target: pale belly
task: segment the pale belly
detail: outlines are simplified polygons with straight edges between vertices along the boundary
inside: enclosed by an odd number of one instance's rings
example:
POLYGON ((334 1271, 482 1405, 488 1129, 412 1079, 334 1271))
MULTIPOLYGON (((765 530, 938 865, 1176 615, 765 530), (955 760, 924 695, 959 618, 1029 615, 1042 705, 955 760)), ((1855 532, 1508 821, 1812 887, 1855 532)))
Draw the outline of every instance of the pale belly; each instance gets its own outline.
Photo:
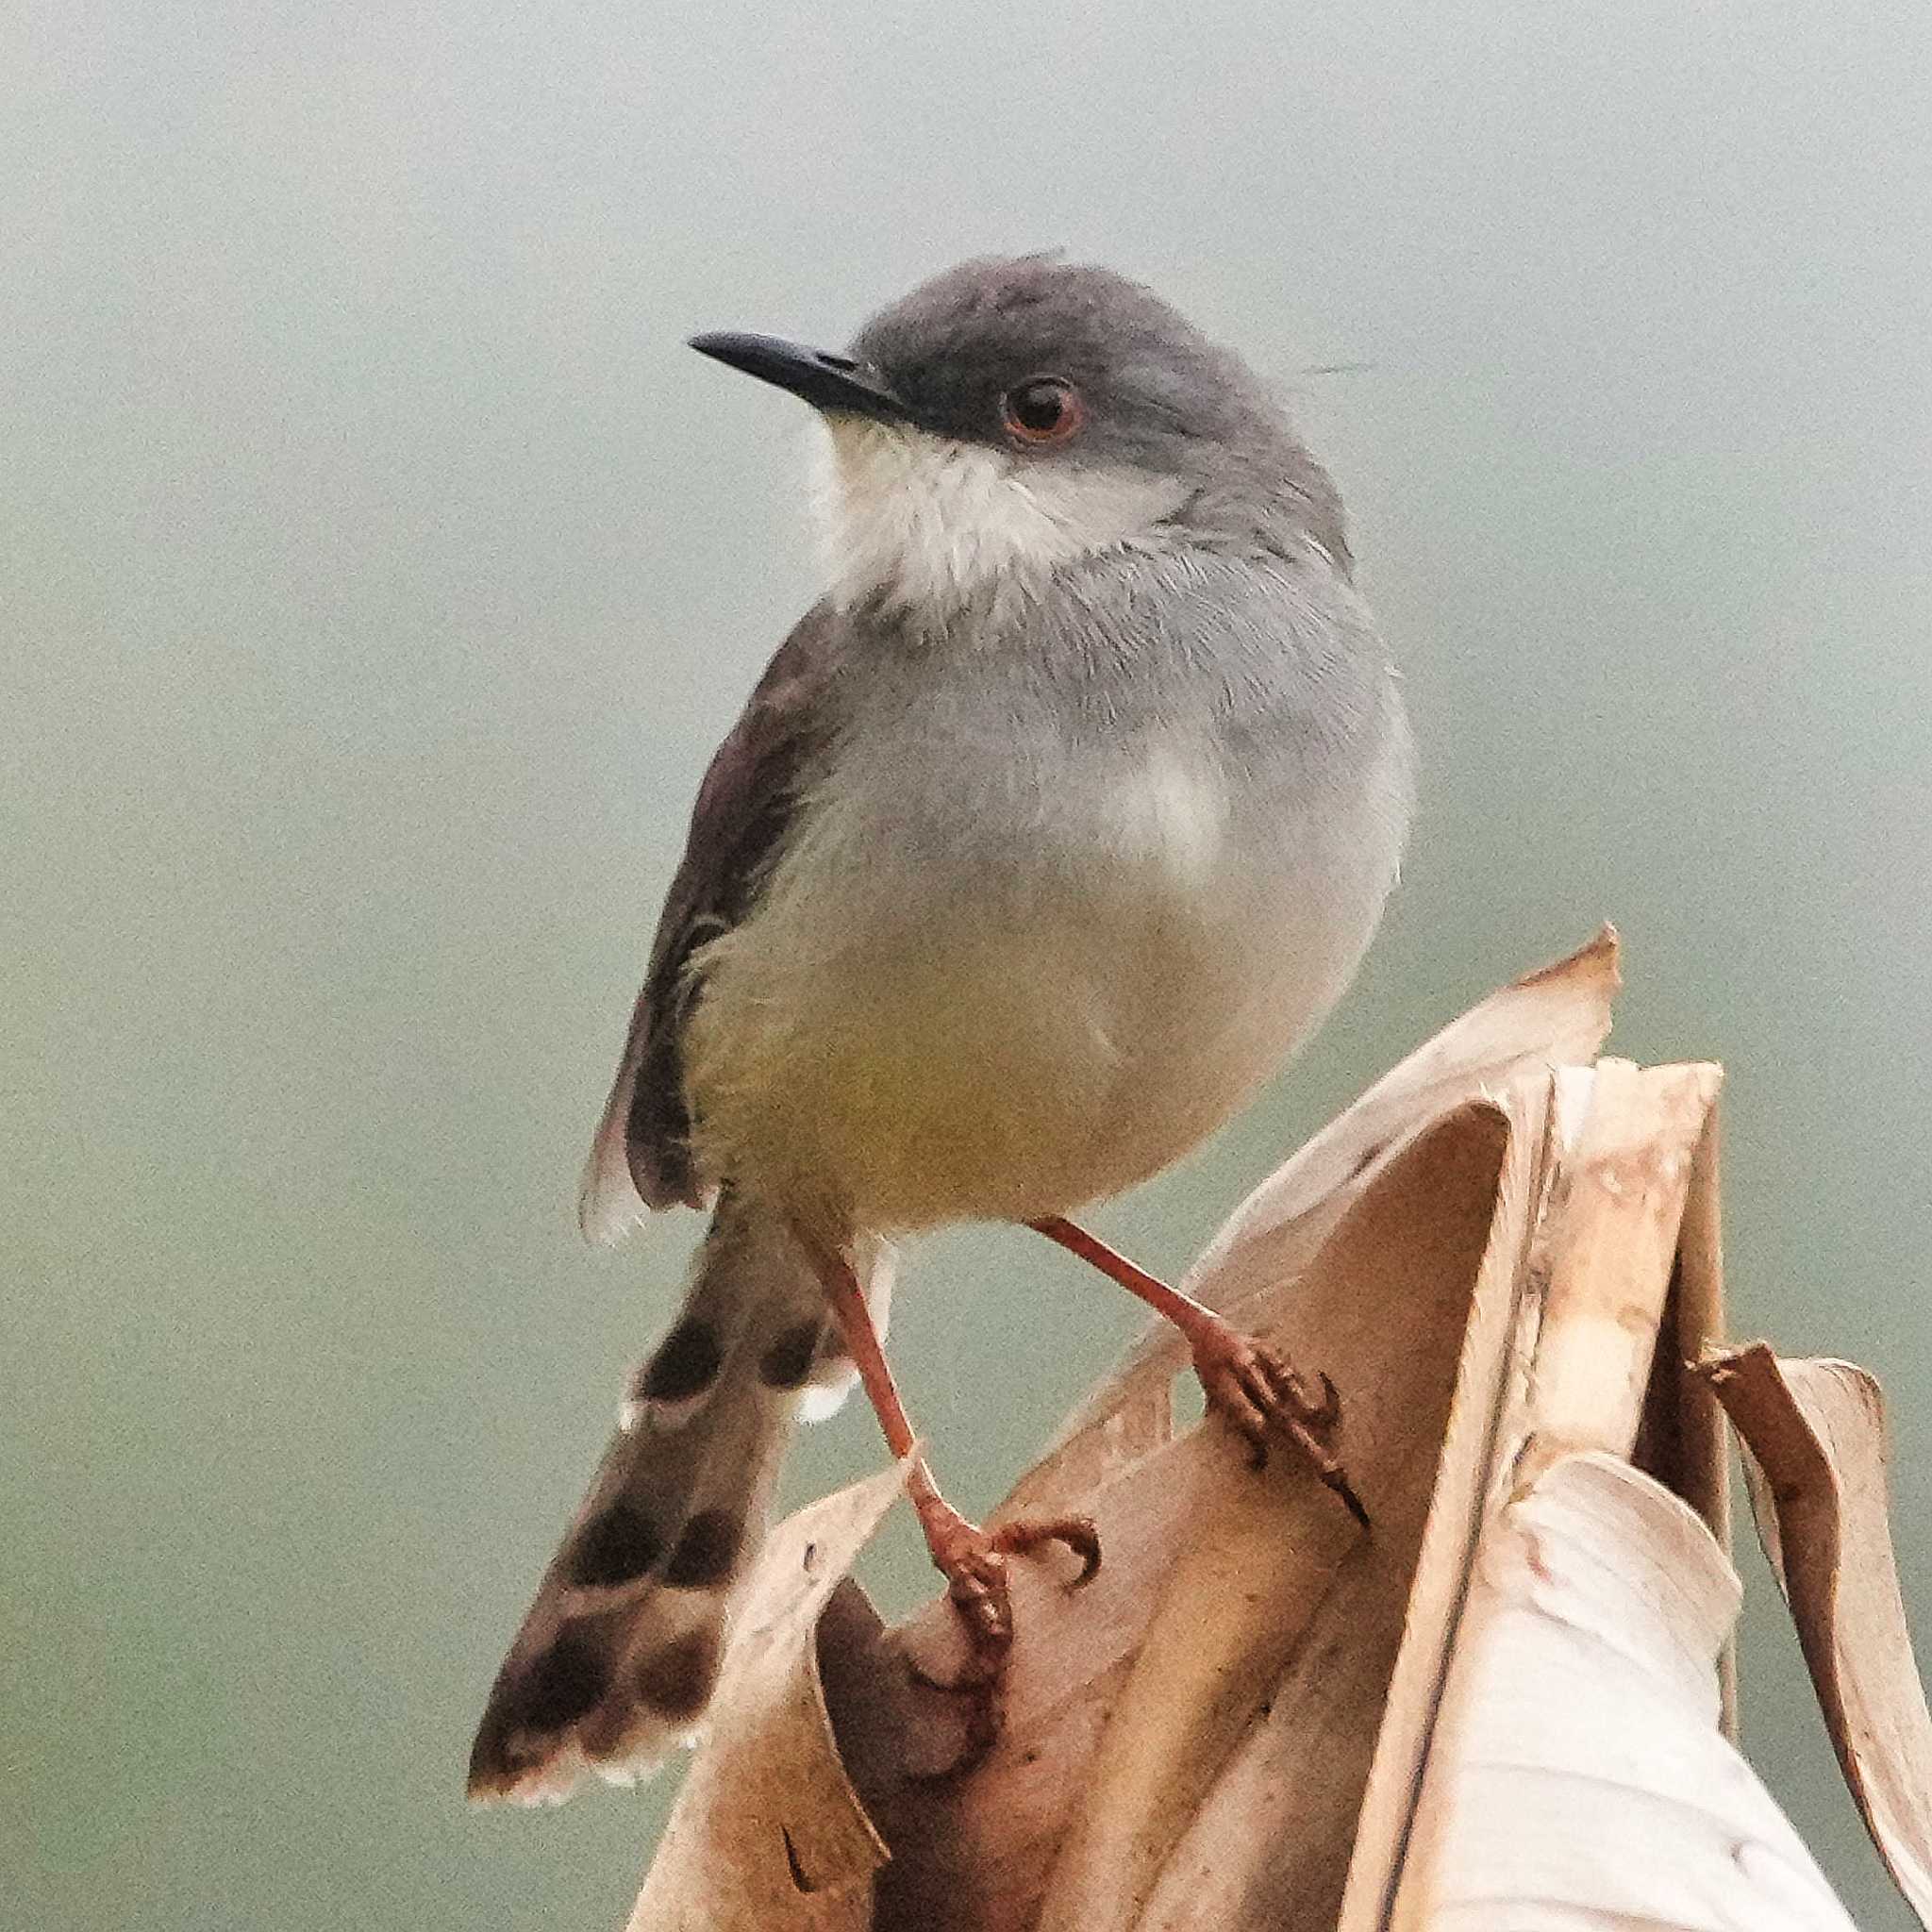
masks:
POLYGON ((1238 1110, 1282 1063, 1344 987, 1371 933, 1394 865, 1374 841, 1338 870, 1337 852, 1285 840, 1276 854, 1220 819, 1204 843, 1197 813, 1184 825, 1156 810, 1146 837, 1134 836, 1132 801, 1108 812, 1104 851, 1074 866, 1040 866, 1023 846, 1005 866, 982 846, 952 867, 834 837, 799 857, 756 916, 715 948, 687 1045, 705 1166, 776 1195, 791 1212, 825 1227, 905 1232, 961 1219, 1029 1220, 1115 1193, 1175 1161, 1238 1110))
POLYGON ((1178 1159, 1226 1120, 1281 1063, 1328 1000, 1291 970, 1231 972, 1199 946, 1100 925, 1057 935, 957 930, 928 936, 950 956, 942 972, 884 970, 862 992, 858 1025, 824 1011, 825 1039, 845 1031, 846 1051, 800 1070, 819 1124, 818 1143, 860 1224, 894 1231, 968 1218, 1027 1220, 1121 1191, 1178 1159))

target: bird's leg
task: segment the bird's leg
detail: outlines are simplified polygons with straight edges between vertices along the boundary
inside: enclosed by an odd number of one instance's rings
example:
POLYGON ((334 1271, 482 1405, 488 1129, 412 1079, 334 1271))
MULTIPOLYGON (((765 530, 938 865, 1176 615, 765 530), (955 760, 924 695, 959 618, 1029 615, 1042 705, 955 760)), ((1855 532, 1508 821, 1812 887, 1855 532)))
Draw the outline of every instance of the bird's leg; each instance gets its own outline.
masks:
MULTIPOLYGON (((907 1488, 935 1565, 947 1578, 949 1596, 962 1622, 972 1647, 971 1685, 988 1685, 997 1676, 1012 1642, 1012 1615, 1006 1572, 1006 1555, 1026 1553, 1046 1542, 1061 1541, 1083 1558, 1075 1585, 1089 1581, 1100 1564, 1099 1541, 1091 1519, 1074 1516, 1012 1521, 990 1531, 973 1524, 944 1500, 923 1454, 913 1459, 907 1488)), ((915 1450, 915 1437, 855 1273, 841 1255, 824 1253, 807 1243, 845 1344, 894 1457, 903 1458, 915 1450)))
POLYGON ((1257 1466, 1265 1462, 1270 1431, 1286 1435, 1365 1528, 1369 1518, 1344 1472, 1335 1445, 1341 1417, 1337 1391, 1324 1374, 1311 1384, 1277 1351, 1241 1331, 1208 1307, 1164 1283, 1070 1220, 1055 1215, 1028 1223, 1032 1228, 1090 1263, 1173 1324, 1187 1341, 1209 1406, 1222 1414, 1251 1445, 1257 1466))

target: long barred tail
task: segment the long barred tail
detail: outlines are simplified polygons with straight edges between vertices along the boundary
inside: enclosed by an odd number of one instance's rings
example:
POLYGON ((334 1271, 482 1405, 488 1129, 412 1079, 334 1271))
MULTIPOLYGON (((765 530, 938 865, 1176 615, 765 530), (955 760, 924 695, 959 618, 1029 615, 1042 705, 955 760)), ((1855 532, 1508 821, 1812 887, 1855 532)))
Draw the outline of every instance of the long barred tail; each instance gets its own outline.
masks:
MULTIPOLYGON (((468 1791, 475 1800, 561 1801, 587 1769, 626 1782, 655 1767, 674 1747, 692 1741, 716 1683, 734 1605, 766 1532, 774 1485, 796 1420, 835 1410, 856 1378, 828 1322, 822 1290, 801 1249, 780 1222, 727 1192, 721 1197, 677 1321, 634 1378, 619 1427, 494 1680, 472 1750, 468 1791)), ((890 1291, 891 1251, 854 1256, 880 1326, 890 1291)))

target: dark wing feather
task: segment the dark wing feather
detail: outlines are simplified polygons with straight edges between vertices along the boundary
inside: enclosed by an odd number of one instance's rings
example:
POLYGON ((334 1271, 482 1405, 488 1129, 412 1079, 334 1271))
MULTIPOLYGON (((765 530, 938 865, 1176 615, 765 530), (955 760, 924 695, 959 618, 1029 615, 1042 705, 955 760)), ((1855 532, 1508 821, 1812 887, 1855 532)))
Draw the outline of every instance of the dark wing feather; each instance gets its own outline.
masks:
POLYGON ((670 887, 617 1074, 586 1168, 578 1207, 582 1230, 593 1241, 613 1241, 648 1208, 701 1204, 714 1179, 695 1173, 690 1144, 691 1122, 683 1077, 683 1023, 697 991, 689 975, 695 949, 741 922, 787 837, 802 775, 827 736, 825 694, 833 674, 840 619, 824 602, 807 614, 780 646, 735 725, 716 752, 698 792, 682 860, 670 887))

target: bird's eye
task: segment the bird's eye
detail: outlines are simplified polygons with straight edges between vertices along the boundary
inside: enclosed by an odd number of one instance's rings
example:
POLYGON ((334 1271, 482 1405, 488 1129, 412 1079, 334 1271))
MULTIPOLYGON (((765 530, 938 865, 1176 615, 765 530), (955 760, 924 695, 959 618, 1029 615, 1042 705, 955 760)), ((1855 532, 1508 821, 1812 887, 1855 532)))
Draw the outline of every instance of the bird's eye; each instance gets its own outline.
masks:
POLYGON ((1076 389, 1063 378, 1043 376, 1029 379, 1007 392, 1002 404, 1004 426, 1018 441, 1039 446, 1065 441, 1076 432, 1085 421, 1085 409, 1076 389))

